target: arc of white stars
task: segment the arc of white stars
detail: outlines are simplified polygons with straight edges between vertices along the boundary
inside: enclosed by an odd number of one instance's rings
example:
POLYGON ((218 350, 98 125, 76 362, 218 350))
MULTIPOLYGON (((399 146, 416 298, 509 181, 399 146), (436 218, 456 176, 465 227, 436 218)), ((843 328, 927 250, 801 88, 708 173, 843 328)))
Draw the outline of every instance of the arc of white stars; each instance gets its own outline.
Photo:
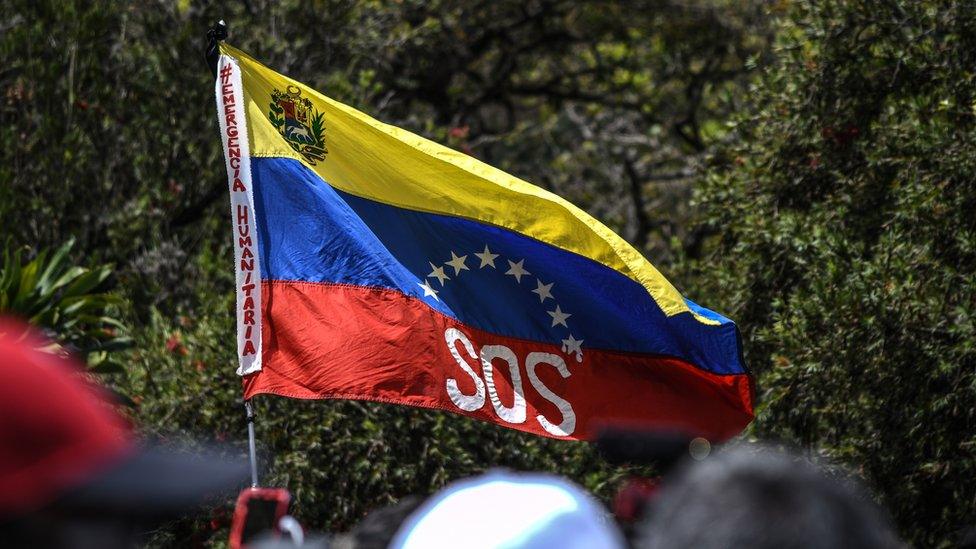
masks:
POLYGON ((540 303, 544 303, 547 298, 552 298, 554 299, 551 293, 551 289, 555 283, 544 284, 539 280, 537 278, 537 288, 531 292, 538 294, 540 301, 540 303))
POLYGON ((559 325, 569 328, 565 321, 573 315, 568 313, 563 312, 557 303, 555 311, 547 311, 552 318, 552 327, 559 325))
POLYGON ((440 300, 437 296, 438 292, 431 287, 426 281, 417 284, 423 289, 425 297, 429 296, 434 298, 436 302, 440 300))
MULTIPOLYGON (((562 340, 562 351, 571 355, 575 354, 576 362, 581 362, 583 357, 582 346, 584 340, 578 340, 570 333, 568 338, 562 340)), ((486 243, 483 252, 476 252, 472 254, 480 260, 479 269, 487 267, 497 268, 494 261, 502 255, 492 252, 486 243)), ((524 266, 524 259, 514 261, 506 259, 510 267, 505 274, 513 276, 517 283, 521 283, 521 278, 531 274, 524 266)), ((546 311, 552 319, 552 327, 561 326, 568 328, 567 319, 574 315, 563 311, 558 303, 553 311, 546 311)), ((541 280, 536 279, 536 287, 532 292, 538 295, 541 304, 548 299, 556 300, 551 291, 555 283, 544 284, 541 280)), ((445 262, 445 265, 450 266, 454 269, 454 276, 458 276, 462 270, 471 270, 466 264, 467 255, 458 256, 452 249, 450 261, 445 262)), ((426 277, 436 279, 443 289, 447 280, 452 279, 445 271, 445 267, 428 262, 433 271, 426 277)), ((424 297, 433 297, 435 301, 439 301, 438 292, 426 280, 418 284, 424 292, 424 297)))
POLYGON ((454 268, 456 277, 462 270, 471 270, 465 265, 465 261, 468 255, 457 256, 454 251, 451 251, 452 260, 446 262, 446 264, 454 268))
POLYGON ((507 260, 511 268, 504 274, 514 276, 518 283, 520 283, 521 277, 527 275, 532 274, 523 268, 524 259, 523 259, 516 262, 509 260, 507 260))
POLYGON ((436 266, 430 261, 429 264, 433 270, 427 277, 437 279, 441 286, 444 287, 445 280, 449 280, 451 278, 444 272, 444 267, 440 266, 436 266))
POLYGON ((483 253, 475 253, 474 255, 479 258, 481 262, 478 268, 484 268, 488 266, 495 268, 494 259, 500 256, 496 254, 491 253, 486 243, 485 248, 483 253))

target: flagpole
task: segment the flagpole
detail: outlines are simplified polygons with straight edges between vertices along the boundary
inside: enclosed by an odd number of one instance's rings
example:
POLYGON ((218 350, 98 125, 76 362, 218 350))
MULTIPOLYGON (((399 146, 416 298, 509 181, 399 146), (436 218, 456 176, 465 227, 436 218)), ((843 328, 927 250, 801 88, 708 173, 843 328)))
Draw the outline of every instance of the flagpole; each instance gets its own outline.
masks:
POLYGON ((251 484, 252 488, 257 488, 259 483, 257 465, 255 426, 255 418, 253 410, 253 406, 250 399, 244 401, 247 421, 248 433, 249 454, 251 474, 251 484))
MULTIPOLYGON (((218 43, 228 37, 227 26, 224 20, 220 20, 207 31, 207 47, 205 53, 205 57, 212 74, 216 80, 220 54, 218 43)), ((244 399, 248 434, 248 445, 252 488, 257 488, 259 483, 258 475, 256 450, 255 417, 251 400, 244 399)))

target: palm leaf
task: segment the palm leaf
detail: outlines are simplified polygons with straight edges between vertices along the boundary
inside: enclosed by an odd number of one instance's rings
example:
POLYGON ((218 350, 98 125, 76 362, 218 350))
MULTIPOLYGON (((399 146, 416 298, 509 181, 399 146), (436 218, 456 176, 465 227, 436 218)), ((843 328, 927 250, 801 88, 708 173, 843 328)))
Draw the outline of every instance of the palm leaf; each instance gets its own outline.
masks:
POLYGON ((311 126, 312 132, 315 137, 317 146, 321 148, 325 147, 324 138, 325 129, 324 122, 324 114, 318 111, 313 117, 311 126))
MULTIPOLYGON (((51 258, 39 279, 37 284, 42 294, 46 294, 55 289, 52 284, 57 273, 62 270, 66 262, 67 256, 74 244, 74 239, 72 238, 58 249, 51 258)), ((73 269, 83 269, 80 267, 74 267, 73 269)))
POLYGON ((112 265, 98 265, 91 267, 70 264, 70 256, 75 242, 71 239, 54 251, 40 250, 33 259, 25 263, 22 259, 24 248, 14 248, 8 239, 4 246, 0 268, 0 313, 14 314, 55 335, 55 345, 71 346, 84 357, 93 351, 110 352, 132 346, 131 339, 118 333, 125 331, 122 322, 109 313, 122 301, 117 295, 98 291, 112 275, 112 265))

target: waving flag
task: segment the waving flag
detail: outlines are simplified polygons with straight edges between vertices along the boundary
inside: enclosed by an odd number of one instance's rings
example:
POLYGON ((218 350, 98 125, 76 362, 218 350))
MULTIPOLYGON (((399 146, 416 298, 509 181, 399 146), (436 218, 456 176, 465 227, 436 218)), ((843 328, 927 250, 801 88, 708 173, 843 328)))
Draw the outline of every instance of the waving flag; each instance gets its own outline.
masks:
POLYGON ((752 382, 743 365, 737 328, 730 320, 687 300, 634 248, 598 221, 561 198, 473 158, 374 119, 271 70, 231 46, 221 45, 216 95, 230 188, 237 275, 238 353, 246 397, 268 394, 307 399, 359 399, 447 410, 540 435, 568 439, 591 439, 601 422, 652 424, 688 428, 717 440, 734 435, 752 420, 752 382))

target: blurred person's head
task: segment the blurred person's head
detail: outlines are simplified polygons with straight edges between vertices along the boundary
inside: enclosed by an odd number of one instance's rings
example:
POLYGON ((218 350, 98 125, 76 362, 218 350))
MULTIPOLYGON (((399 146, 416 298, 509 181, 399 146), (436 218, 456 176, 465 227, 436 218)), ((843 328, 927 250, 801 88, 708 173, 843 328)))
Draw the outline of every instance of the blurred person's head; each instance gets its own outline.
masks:
POLYGON ((0 539, 5 547, 130 547, 144 526, 176 516, 204 502, 209 497, 246 480, 246 464, 212 455, 200 455, 140 447, 127 425, 107 400, 105 391, 87 381, 81 369, 70 360, 37 349, 45 345, 19 323, 0 319, 0 539))
POLYGON ((428 499, 403 524, 389 547, 403 549, 449 547, 483 548, 494 547, 523 548, 623 548, 621 535, 603 508, 587 493, 575 485, 557 476, 533 473, 523 474, 495 471, 484 475, 455 482, 428 499))
POLYGON ((665 549, 695 547, 700 549, 721 548, 787 549, 796 548, 828 549, 839 548, 888 548, 901 546, 885 513, 850 479, 832 479, 811 463, 799 457, 760 446, 743 446, 728 448, 700 462, 691 464, 666 480, 648 512, 637 546, 643 549, 665 549))
POLYGON ((372 511, 345 536, 347 546, 356 549, 386 549, 393 540, 397 532, 403 523, 424 501, 420 496, 407 496, 396 503, 372 511))

